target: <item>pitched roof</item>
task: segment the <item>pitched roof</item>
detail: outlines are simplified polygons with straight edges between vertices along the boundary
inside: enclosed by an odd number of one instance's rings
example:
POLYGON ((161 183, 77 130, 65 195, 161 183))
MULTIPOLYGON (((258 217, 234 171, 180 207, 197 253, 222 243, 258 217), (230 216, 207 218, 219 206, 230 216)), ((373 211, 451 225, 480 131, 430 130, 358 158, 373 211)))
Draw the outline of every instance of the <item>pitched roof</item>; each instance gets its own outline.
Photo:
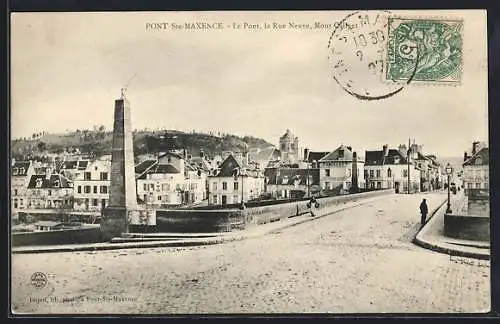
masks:
POLYGON ((31 163, 30 161, 16 161, 12 167, 11 171, 13 176, 26 176, 31 163))
POLYGON ((264 172, 264 176, 266 177, 266 183, 270 185, 276 184, 281 185, 295 185, 298 180, 297 185, 307 185, 307 176, 312 177, 312 181, 310 185, 319 185, 320 181, 320 173, 318 168, 278 168, 266 168, 264 172))
POLYGON ((488 147, 484 147, 481 149, 475 154, 462 164, 464 165, 462 166, 481 165, 489 165, 489 149, 488 147))
POLYGON ((145 172, 155 164, 158 162, 155 160, 144 160, 135 166, 135 173, 137 174, 141 174, 145 172))
POLYGON ((379 165, 396 164, 395 161, 399 157, 399 164, 406 164, 407 160, 403 154, 399 150, 393 149, 388 149, 388 155, 384 157, 384 153, 382 150, 374 151, 365 151, 365 165, 379 165))
POLYGON ((249 161, 252 162, 258 163, 261 167, 265 167, 272 158, 275 148, 273 147, 267 147, 269 148, 265 148, 249 153, 249 161))
POLYGON ((193 157, 190 159, 190 163, 194 165, 203 170, 207 171, 211 169, 211 166, 209 161, 202 157, 193 157))
POLYGON ((71 181, 62 175, 58 174, 52 174, 49 179, 44 175, 34 175, 32 176, 28 185, 28 189, 40 188, 42 189, 65 188, 72 188, 72 184, 71 181), (38 182, 41 186, 36 186, 38 182), (59 185, 57 187, 56 185, 58 181, 59 185))
POLYGON ((246 169, 246 166, 241 159, 236 158, 234 155, 230 154, 219 166, 220 172, 216 175, 214 176, 221 177, 232 177, 233 175, 234 169, 246 169))
POLYGON ((309 151, 307 156, 306 159, 307 162, 311 163, 314 161, 318 161, 322 159, 324 157, 330 153, 331 152, 315 152, 309 151))
POLYGON ((71 161, 63 161, 60 167, 60 169, 77 169, 78 163, 78 161, 77 160, 71 161))
POLYGON ((349 162, 353 160, 353 153, 351 148, 344 145, 340 145, 337 149, 321 158, 320 161, 349 161, 349 162))

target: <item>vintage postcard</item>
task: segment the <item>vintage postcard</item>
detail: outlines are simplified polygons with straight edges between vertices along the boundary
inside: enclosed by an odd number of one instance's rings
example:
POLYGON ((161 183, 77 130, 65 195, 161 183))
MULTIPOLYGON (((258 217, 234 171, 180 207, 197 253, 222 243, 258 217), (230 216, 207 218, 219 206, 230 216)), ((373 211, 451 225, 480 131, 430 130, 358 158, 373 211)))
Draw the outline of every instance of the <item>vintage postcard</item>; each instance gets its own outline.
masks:
POLYGON ((11 14, 11 175, 10 179, 11 305, 12 315, 73 314, 159 314, 386 313, 488 313, 491 307, 487 49, 486 10, 397 11, 393 10, 351 11, 60 12, 18 13, 11 14))

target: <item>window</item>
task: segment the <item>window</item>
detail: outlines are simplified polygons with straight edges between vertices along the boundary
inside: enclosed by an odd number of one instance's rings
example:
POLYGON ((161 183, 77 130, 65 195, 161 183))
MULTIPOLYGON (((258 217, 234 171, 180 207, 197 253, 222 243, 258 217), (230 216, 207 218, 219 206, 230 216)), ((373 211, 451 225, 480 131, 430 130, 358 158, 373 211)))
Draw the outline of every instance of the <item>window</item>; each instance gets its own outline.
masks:
POLYGON ((374 176, 374 170, 369 170, 370 176, 370 178, 373 178, 374 176))
POLYGON ((368 177, 368 170, 364 170, 364 179, 367 179, 368 177))
POLYGON ((215 204, 219 203, 217 201, 217 195, 213 195, 213 203, 215 204))
POLYGON ((381 173, 380 170, 376 170, 376 177, 379 178, 380 178, 381 173))
POLYGON ((467 187, 468 189, 472 189, 472 183, 467 183, 467 187))
POLYGON ((282 184, 286 184, 284 185, 288 184, 288 176, 284 176, 282 179, 282 184))
POLYGON ((83 187, 79 186, 77 188, 77 193, 81 194, 80 193, 82 192, 82 188, 83 187))
MULTIPOLYGON (((213 182, 213 189, 214 191, 217 190, 217 182, 213 182)), ((215 195, 214 197, 216 197, 215 195)))
POLYGON ((91 180, 91 172, 84 172, 84 180, 91 180))
POLYGON ((370 183, 370 188, 373 188, 371 189, 375 188, 375 183, 373 182, 370 183))
POLYGON ((143 185, 143 191, 147 191, 147 185, 145 182, 143 185))
POLYGON ((92 199, 92 205, 94 206, 98 206, 98 199, 92 199))
POLYGON ((234 190, 238 190, 239 183, 238 182, 234 182, 233 186, 234 188, 234 190))
POLYGON ((392 170, 389 168, 387 171, 387 175, 390 179, 392 176, 392 170))
POLYGON ((381 187, 381 182, 377 182, 377 188, 380 189, 381 187))
POLYGON ((103 194, 107 194, 107 188, 108 190, 107 186, 100 186, 100 193, 103 194))
POLYGON ((238 203, 239 201, 239 196, 238 195, 234 195, 233 198, 233 203, 238 203))
POLYGON ((475 187, 476 189, 480 189, 481 188, 481 184, 479 183, 475 183, 475 187))
POLYGON ((325 175, 326 177, 330 177, 330 169, 325 169, 325 175))
POLYGON ((49 188, 48 192, 48 196, 51 196, 52 194, 52 192, 49 188))
MULTIPOLYGON (((484 189, 488 189, 489 188, 489 184, 487 183, 488 182, 484 183, 484 189)), ((22 204, 22 198, 21 200, 21 206, 22 204)))
POLYGON ((17 175, 18 173, 18 168, 13 168, 13 175, 17 175))
POLYGON ((158 201, 161 201, 162 199, 163 198, 159 195, 157 198, 158 201))
POLYGON ((14 199, 14 208, 18 208, 18 199, 16 199, 18 198, 14 199))
POLYGON ((106 172, 101 172, 100 175, 100 180, 106 181, 107 179, 108 181, 108 173, 106 172))
POLYGON ((19 202, 21 209, 23 206, 23 199, 20 199, 19 202))
POLYGON ((325 182, 325 188, 326 190, 330 190, 331 189, 330 184, 330 182, 325 182))
POLYGON ((91 193, 91 186, 85 186, 85 188, 84 192, 87 194, 91 193))
POLYGON ((98 187, 97 186, 93 186, 93 193, 96 194, 98 193, 98 187))
POLYGON ((16 189, 14 189, 14 195, 18 195, 18 190, 16 189))
POLYGON ((227 190, 227 182, 223 182, 222 185, 223 189, 222 187, 223 190, 227 190))
POLYGON ((481 157, 477 157, 475 161, 476 166, 477 165, 481 165, 482 163, 482 158, 481 157))
POLYGON ((402 176, 405 177, 409 176, 408 175, 408 170, 404 169, 402 172, 402 176))
POLYGON ((352 170, 351 169, 347 169, 346 171, 346 175, 347 177, 351 177, 352 175, 352 170))

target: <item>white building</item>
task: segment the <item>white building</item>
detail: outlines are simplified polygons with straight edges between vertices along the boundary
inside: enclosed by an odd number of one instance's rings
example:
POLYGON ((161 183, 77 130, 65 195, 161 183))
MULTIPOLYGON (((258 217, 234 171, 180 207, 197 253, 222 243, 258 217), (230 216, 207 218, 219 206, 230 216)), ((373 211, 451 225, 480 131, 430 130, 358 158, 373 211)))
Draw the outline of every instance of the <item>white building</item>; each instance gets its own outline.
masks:
POLYGON ((420 178, 421 174, 420 169, 412 162, 412 158, 410 155, 410 163, 408 163, 407 154, 396 149, 388 149, 388 145, 384 145, 383 150, 377 151, 366 151, 365 156, 365 161, 363 178, 365 179, 365 187, 372 189, 389 189, 394 188, 397 193, 404 193, 408 192, 408 176, 409 174, 410 188, 410 192, 418 192, 420 188, 420 178))
POLYGON ((464 156, 465 160, 463 164, 463 176, 462 176, 464 188, 466 192, 470 189, 483 189, 489 190, 489 151, 488 147, 483 147, 478 150, 477 151, 477 147, 473 147, 472 156, 464 156))
POLYGON ((86 169, 79 173, 77 175, 74 181, 74 209, 80 211, 100 211, 109 204, 109 199, 110 176, 111 162, 108 160, 96 160, 88 165, 86 169))
POLYGON ((320 184, 322 189, 327 191, 330 190, 339 189, 342 191, 346 191, 350 190, 352 186, 353 172, 356 172, 354 179, 357 180, 357 188, 364 188, 364 182, 363 173, 364 165, 364 161, 358 157, 356 153, 352 151, 351 147, 345 145, 341 145, 337 149, 321 158, 318 162, 320 171, 320 184))
POLYGON ((265 178, 261 171, 250 167, 246 158, 240 160, 231 154, 222 162, 214 174, 208 177, 209 189, 209 204, 220 205, 237 204, 257 198, 264 194, 265 186, 265 178))
POLYGON ((20 209, 25 209, 27 206, 27 198, 26 196, 28 185, 32 176, 35 175, 35 170, 31 161, 18 161, 13 163, 11 170, 11 213, 12 217, 16 218, 20 209))
POLYGON ((206 199, 206 174, 202 171, 186 162, 182 155, 172 152, 168 152, 153 160, 146 160, 138 164, 135 169, 137 180, 137 192, 138 198, 149 205, 160 207, 166 205, 173 205, 192 204, 201 202, 206 199))

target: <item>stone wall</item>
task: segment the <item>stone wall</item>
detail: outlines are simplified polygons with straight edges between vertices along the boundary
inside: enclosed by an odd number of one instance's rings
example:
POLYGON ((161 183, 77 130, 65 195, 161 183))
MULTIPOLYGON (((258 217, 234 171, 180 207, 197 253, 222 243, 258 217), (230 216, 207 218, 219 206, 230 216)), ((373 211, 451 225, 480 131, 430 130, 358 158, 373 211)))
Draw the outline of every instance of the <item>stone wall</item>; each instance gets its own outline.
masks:
POLYGON ((21 246, 48 245, 71 244, 82 244, 89 243, 104 242, 105 238, 101 236, 100 228, 96 226, 96 227, 76 229, 69 229, 53 231, 39 232, 16 233, 12 233, 12 238, 11 242, 13 247, 21 246))
POLYGON ((453 238, 469 240, 484 241, 490 241, 490 221, 489 217, 471 216, 466 215, 462 215, 444 214, 444 232, 446 236, 453 238))
MULTIPOLYGON (((265 206, 246 208, 245 210, 233 209, 208 209, 204 210, 200 209, 182 210, 156 210, 156 225, 154 229, 148 226, 133 226, 129 227, 131 232, 165 232, 176 233, 187 232, 196 233, 225 232, 244 229, 248 227, 267 223, 301 215, 309 212, 307 205, 308 200, 303 200, 292 202, 265 206)), ((340 196, 320 198, 317 199, 320 205, 316 213, 321 214, 322 209, 335 205, 366 198, 386 195, 394 193, 393 189, 387 190, 380 190, 340 196)))

